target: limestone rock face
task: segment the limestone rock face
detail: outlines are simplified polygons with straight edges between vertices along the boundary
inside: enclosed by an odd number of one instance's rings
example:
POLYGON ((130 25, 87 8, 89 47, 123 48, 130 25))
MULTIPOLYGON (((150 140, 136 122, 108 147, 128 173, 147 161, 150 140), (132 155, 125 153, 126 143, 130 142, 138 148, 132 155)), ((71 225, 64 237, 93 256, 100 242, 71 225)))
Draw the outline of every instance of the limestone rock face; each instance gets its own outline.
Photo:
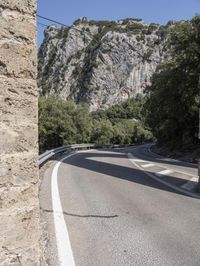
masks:
POLYGON ((165 46, 168 35, 168 29, 174 24, 172 23, 162 26, 153 23, 149 25, 138 19, 129 19, 117 21, 89 21, 85 18, 77 20, 70 28, 58 28, 51 26, 46 29, 44 41, 39 49, 38 82, 41 95, 56 95, 66 99, 70 98, 78 103, 83 102, 89 104, 91 110, 104 109, 121 102, 140 93, 143 93, 146 86, 150 84, 151 77, 157 66, 168 54, 165 46))

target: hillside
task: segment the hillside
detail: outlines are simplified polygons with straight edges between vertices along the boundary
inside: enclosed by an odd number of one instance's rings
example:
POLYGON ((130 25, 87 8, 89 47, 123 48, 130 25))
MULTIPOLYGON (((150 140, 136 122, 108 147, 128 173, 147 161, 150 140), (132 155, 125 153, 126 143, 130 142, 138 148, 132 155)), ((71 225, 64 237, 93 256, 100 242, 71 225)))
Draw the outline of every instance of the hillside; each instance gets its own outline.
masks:
POLYGON ((38 67, 38 84, 41 95, 50 95, 59 96, 63 99, 71 99, 76 103, 87 103, 92 111, 99 109, 104 109, 119 103, 143 93, 147 85, 150 85, 150 80, 158 64, 163 61, 168 54, 168 49, 166 45, 169 29, 175 25, 175 22, 170 22, 164 26, 152 23, 148 25, 139 19, 128 19, 116 21, 89 21, 85 17, 74 22, 71 27, 58 28, 55 26, 49 26, 45 31, 45 37, 38 54, 39 58, 38 67))

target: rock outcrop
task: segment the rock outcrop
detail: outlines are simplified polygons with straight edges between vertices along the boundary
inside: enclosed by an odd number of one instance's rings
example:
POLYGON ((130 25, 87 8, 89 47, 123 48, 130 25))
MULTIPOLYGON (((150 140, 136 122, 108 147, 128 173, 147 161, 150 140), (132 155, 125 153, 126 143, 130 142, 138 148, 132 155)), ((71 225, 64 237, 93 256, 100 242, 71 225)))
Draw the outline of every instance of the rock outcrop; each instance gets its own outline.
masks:
POLYGON ((39 70, 38 83, 41 95, 57 95, 65 99, 71 98, 77 103, 83 102, 89 104, 91 110, 96 110, 100 108, 107 108, 113 105, 121 102, 139 93, 143 93, 146 86, 150 83, 150 79, 157 66, 167 55, 167 49, 165 44, 168 37, 168 28, 174 24, 169 22, 166 26, 161 26, 153 23, 148 25, 139 19, 128 19, 117 21, 89 21, 85 18, 77 20, 71 27, 58 28, 55 26, 49 26, 45 31, 45 38, 39 50, 39 70))

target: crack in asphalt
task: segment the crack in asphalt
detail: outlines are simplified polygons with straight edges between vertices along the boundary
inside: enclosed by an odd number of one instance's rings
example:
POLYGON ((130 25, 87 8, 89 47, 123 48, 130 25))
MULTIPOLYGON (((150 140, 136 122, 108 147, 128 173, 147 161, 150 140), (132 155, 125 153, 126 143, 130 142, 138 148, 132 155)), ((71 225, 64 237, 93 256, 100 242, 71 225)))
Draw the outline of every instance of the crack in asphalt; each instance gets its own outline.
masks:
MULTIPOLYGON (((86 218, 101 218, 105 219, 116 218, 120 216, 118 215, 83 215, 70 213, 63 211, 63 214, 69 216, 75 217, 86 218)), ((49 213, 53 213, 53 210, 49 210, 41 208, 39 208, 43 211, 49 213)))

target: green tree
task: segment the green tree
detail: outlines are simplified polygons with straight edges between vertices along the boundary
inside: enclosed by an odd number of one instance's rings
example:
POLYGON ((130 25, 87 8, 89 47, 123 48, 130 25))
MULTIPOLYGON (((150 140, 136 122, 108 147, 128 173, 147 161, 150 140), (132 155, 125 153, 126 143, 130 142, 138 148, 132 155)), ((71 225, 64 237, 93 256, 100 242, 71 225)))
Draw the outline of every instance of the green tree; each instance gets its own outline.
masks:
POLYGON ((142 117, 141 110, 143 98, 131 99, 121 104, 112 107, 106 110, 101 110, 91 113, 86 105, 76 105, 70 101, 65 101, 59 98, 53 97, 41 97, 39 100, 39 141, 40 151, 53 148, 67 144, 84 143, 92 142, 102 144, 107 144, 111 143, 118 144, 129 144, 134 142, 148 139, 146 133, 148 132, 141 121, 136 121, 129 118, 133 117, 142 117))
POLYGON ((185 145, 195 144, 197 141, 198 119, 198 109, 200 106, 200 53, 200 15, 193 18, 191 22, 183 22, 177 23, 172 29, 168 45, 172 49, 170 57, 171 59, 159 66, 152 79, 152 85, 147 88, 148 98, 147 102, 145 106, 147 119, 146 120, 160 144, 168 144, 172 149, 179 148, 185 145))
POLYGON ((90 142, 92 127, 92 119, 88 109, 87 106, 77 106, 75 114, 73 118, 75 127, 76 127, 76 143, 86 143, 90 142))
POLYGON ((72 118, 75 111, 75 105, 71 102, 66 102, 56 98, 52 97, 46 98, 42 96, 39 100, 39 142, 40 150, 44 151, 45 149, 55 148, 64 144, 73 143, 75 139, 76 133, 76 129, 73 122, 72 118))
POLYGON ((91 137, 91 141, 100 144, 110 144, 113 136, 113 127, 110 121, 108 120, 104 120, 104 119, 99 121, 95 120, 94 120, 93 124, 93 128, 91 137))

